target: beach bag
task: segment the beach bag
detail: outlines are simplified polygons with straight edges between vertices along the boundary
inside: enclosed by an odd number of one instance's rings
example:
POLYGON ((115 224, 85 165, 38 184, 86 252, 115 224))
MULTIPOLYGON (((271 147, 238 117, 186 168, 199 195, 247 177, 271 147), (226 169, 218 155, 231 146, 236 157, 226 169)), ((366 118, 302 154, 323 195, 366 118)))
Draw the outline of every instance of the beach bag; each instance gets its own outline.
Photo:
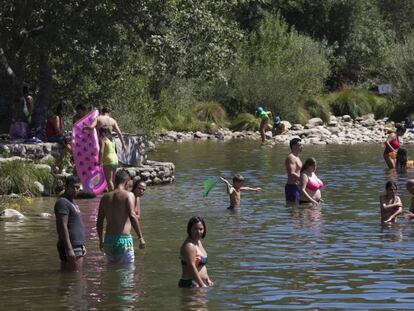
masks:
POLYGON ((15 122, 11 124, 9 131, 10 136, 13 138, 25 138, 27 137, 28 125, 26 122, 15 122))

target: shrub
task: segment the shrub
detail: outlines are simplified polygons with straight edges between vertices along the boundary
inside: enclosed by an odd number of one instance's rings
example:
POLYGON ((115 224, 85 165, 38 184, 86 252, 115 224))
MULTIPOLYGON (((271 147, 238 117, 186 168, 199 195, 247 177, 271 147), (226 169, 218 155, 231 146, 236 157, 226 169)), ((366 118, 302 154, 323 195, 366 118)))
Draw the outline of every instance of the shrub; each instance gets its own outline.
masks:
POLYGON ((328 122, 330 118, 330 108, 328 104, 324 101, 320 99, 310 99, 304 102, 304 109, 307 111, 308 115, 312 118, 317 117, 321 118, 324 122, 328 122))
POLYGON ((40 194, 34 184, 35 180, 44 185, 46 190, 50 192, 54 192, 56 185, 56 178, 46 169, 39 169, 34 167, 33 165, 22 160, 17 160, 15 161, 5 162, 0 167, 0 194, 4 195, 13 193, 17 193, 32 196, 40 194))
POLYGON ((369 113, 373 113, 377 119, 392 115, 396 105, 386 97, 377 96, 373 93, 366 90, 357 90, 347 89, 341 91, 329 94, 326 98, 326 101, 330 104, 333 115, 340 116, 347 114, 354 118, 369 113))
POLYGON ((204 103, 200 103, 196 104, 194 108, 195 114, 198 120, 211 123, 215 123, 217 125, 221 127, 223 127, 227 126, 228 121, 227 119, 227 115, 225 111, 221 105, 215 102, 202 102, 204 103))
POLYGON ((353 118, 366 114, 371 112, 371 108, 369 103, 365 96, 363 96, 360 92, 349 89, 344 90, 330 95, 331 100, 332 99, 330 103, 331 109, 334 115, 339 116, 345 115, 349 115, 353 118))
POLYGON ((232 120, 230 127, 230 129, 235 130, 241 131, 242 130, 250 130, 254 131, 258 130, 260 125, 260 121, 253 115, 249 113, 242 113, 236 116, 236 118, 232 120))

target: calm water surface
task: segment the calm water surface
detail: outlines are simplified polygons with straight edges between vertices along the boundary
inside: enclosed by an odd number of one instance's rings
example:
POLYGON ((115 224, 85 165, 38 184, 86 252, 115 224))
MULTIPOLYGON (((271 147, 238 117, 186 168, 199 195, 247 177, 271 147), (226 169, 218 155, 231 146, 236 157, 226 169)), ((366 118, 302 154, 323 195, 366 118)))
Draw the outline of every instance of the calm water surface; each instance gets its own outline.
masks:
MULTIPOLYGON (((146 250, 137 250, 136 263, 132 268, 106 264, 98 245, 95 225, 98 200, 78 200, 86 227, 88 252, 83 273, 70 275, 59 272, 54 218, 39 218, 39 212, 53 213, 54 199, 36 199, 32 205, 23 207, 29 219, 22 221, 0 221, 0 284, 1 310, 53 310, 58 309, 81 310, 208 310, 291 309, 414 309, 414 226, 400 217, 399 224, 389 227, 380 227, 378 200, 387 179, 395 179, 400 186, 400 194, 407 209, 410 199, 404 188, 405 181, 414 174, 393 175, 385 171, 381 145, 329 146, 306 146, 301 158, 316 156, 319 165, 317 173, 326 184, 323 194, 325 202, 321 209, 311 208, 285 207, 283 188, 285 183, 284 159, 288 151, 287 146, 259 147, 257 142, 190 142, 179 144, 167 144, 160 146, 151 159, 175 162, 177 171, 175 184, 149 188, 142 200, 143 210, 142 223, 147 246, 146 250), (181 272, 178 250, 185 236, 187 220, 194 215, 203 215, 207 224, 207 236, 204 243, 209 255, 208 271, 216 286, 206 290, 183 290, 176 287, 181 272), (242 193, 242 209, 237 213, 227 211, 228 200, 222 184, 213 189, 207 198, 202 198, 202 184, 204 179, 221 175, 231 178, 233 173, 240 173, 247 178, 247 185, 263 187, 262 193, 242 193)), ((414 147, 408 146, 408 153, 414 155, 414 147)))

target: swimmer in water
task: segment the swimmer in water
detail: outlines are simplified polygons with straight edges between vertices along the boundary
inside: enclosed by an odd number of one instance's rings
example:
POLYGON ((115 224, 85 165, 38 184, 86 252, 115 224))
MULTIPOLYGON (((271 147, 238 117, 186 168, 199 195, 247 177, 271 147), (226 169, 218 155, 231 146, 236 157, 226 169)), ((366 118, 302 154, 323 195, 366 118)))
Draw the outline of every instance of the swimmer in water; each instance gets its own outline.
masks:
POLYGON ((262 190, 261 188, 257 187, 258 188, 244 187, 243 185, 245 178, 237 173, 233 178, 233 185, 230 184, 225 178, 221 177, 220 178, 226 185, 226 190, 229 196, 230 200, 230 205, 228 209, 240 208, 240 195, 242 191, 253 192, 258 192, 262 190))
POLYGON ((414 219, 414 179, 409 179, 406 184, 406 187, 408 191, 411 195, 411 202, 410 206, 409 211, 404 214, 406 215, 404 215, 407 220, 411 220, 414 219))
POLYGON ((324 186, 323 182, 319 179, 315 173, 317 165, 315 158, 308 158, 301 169, 300 181, 301 191, 300 199, 299 204, 310 204, 319 205, 322 201, 321 194, 321 190, 324 186))
POLYGON ((396 183, 392 181, 388 181, 385 186, 386 190, 386 194, 380 196, 380 200, 381 222, 384 223, 396 223, 397 216, 402 213, 402 203, 400 197, 396 195, 398 188, 396 183))
POLYGON ((204 220, 200 217, 191 217, 187 225, 187 236, 180 249, 180 255, 182 271, 182 275, 178 285, 181 288, 208 287, 213 286, 213 282, 209 278, 206 267, 207 263, 207 253, 202 244, 202 240, 206 237, 206 226, 204 220))

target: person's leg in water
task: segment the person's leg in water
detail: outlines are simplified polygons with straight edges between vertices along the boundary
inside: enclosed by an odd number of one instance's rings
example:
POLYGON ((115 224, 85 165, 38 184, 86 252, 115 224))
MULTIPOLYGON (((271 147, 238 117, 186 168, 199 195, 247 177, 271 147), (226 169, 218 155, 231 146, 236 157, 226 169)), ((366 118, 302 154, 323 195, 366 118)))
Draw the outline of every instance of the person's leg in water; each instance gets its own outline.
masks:
POLYGON ((385 153, 384 154, 384 159, 389 169, 395 169, 396 167, 396 159, 393 159, 389 154, 385 153))
POLYGON ((261 140, 263 144, 265 141, 265 135, 266 131, 271 130, 272 128, 272 127, 269 123, 269 119, 265 119, 261 121, 259 131, 261 136, 261 140))

